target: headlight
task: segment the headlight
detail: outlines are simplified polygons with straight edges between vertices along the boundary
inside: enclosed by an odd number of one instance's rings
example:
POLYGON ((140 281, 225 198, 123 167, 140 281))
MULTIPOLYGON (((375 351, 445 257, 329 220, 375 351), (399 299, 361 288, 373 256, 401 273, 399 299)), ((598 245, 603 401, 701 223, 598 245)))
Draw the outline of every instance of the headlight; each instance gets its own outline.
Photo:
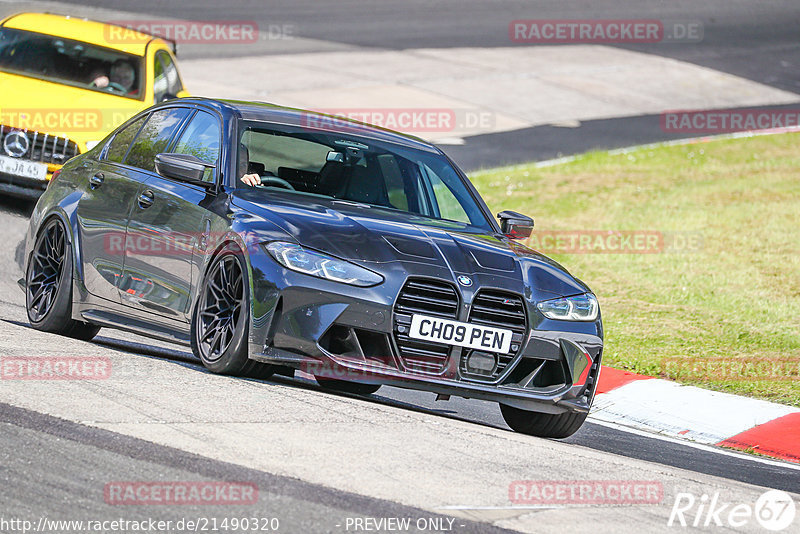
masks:
POLYGON ((594 295, 586 293, 581 295, 550 300, 539 302, 537 306, 544 316, 550 319, 577 321, 592 321, 597 319, 599 311, 599 305, 594 295))
POLYGON ((285 242, 272 242, 263 246, 275 259, 281 265, 291 270, 329 280, 362 287, 372 286, 383 282, 383 277, 373 272, 351 263, 337 259, 321 253, 305 249, 299 245, 285 242))
POLYGON ((90 150, 97 146, 101 141, 97 140, 99 141, 87 141, 86 144, 87 150, 90 150))

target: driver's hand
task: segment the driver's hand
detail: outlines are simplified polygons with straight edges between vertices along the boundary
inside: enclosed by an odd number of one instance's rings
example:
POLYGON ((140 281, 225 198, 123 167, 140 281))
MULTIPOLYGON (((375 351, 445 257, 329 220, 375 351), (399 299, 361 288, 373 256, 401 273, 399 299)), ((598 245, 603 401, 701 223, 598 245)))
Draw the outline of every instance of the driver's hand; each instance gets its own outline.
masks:
POLYGON ((241 177, 241 181, 247 185, 252 186, 261 185, 261 179, 259 175, 254 173, 245 174, 245 175, 241 177))
POLYGON ((99 76, 94 79, 91 84, 93 86, 99 88, 104 88, 108 86, 110 82, 109 78, 108 77, 103 75, 104 76, 99 76))

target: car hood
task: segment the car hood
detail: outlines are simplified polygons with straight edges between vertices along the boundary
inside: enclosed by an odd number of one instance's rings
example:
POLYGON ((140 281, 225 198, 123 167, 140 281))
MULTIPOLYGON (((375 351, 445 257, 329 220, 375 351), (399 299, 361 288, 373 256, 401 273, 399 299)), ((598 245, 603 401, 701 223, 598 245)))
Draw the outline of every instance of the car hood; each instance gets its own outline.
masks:
POLYGON ((144 102, 120 96, 82 89, 66 85, 0 71, 0 92, 3 96, 2 109, 0 109, 0 122, 8 127, 33 130, 61 137, 66 137, 78 143, 82 152, 86 151, 86 141, 100 141, 112 131, 135 113, 146 107, 144 102))
POLYGON ((491 232, 479 233, 460 225, 428 220, 404 213, 367 207, 346 202, 321 200, 308 202, 304 199, 299 203, 296 196, 270 192, 269 202, 264 199, 265 192, 238 190, 234 203, 259 218, 267 219, 282 229, 295 241, 304 246, 342 258, 379 272, 396 269, 398 265, 409 275, 431 276, 456 280, 459 275, 466 275, 476 280, 480 286, 493 285, 503 278, 502 286, 538 299, 579 294, 589 291, 588 287, 551 259, 501 235, 491 232))

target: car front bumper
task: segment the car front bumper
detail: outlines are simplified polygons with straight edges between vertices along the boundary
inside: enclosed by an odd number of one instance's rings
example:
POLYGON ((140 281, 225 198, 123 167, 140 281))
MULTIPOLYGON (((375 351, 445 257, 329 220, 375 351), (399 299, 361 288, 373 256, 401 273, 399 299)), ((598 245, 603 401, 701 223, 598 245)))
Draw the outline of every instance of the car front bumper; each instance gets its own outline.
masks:
MULTIPOLYGON (((441 368, 434 371, 425 371, 409 366, 402 356, 398 343, 398 331, 402 326, 396 305, 399 294, 406 286, 409 276, 386 276, 386 283, 370 288, 358 288, 284 270, 263 254, 253 260, 252 306, 250 336, 250 358, 261 362, 295 369, 318 377, 364 383, 389 385, 439 394, 494 401, 523 409, 546 413, 589 412, 599 376, 603 342, 601 321, 579 323, 544 319, 535 308, 535 302, 523 299, 528 326, 511 361, 501 372, 485 377, 467 376, 461 363, 468 353, 466 349, 452 348, 441 368)), ((462 296, 463 310, 460 320, 469 319, 471 301, 469 296, 462 296)))

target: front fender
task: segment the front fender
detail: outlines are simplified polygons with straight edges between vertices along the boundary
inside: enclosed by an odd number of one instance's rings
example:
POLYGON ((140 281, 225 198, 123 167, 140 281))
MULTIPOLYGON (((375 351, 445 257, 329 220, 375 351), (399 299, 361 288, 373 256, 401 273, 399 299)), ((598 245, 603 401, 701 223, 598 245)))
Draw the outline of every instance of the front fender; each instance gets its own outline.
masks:
POLYGON ((67 230, 67 240, 73 254, 73 281, 83 281, 83 268, 77 217, 77 205, 83 193, 75 190, 58 201, 58 186, 54 184, 54 186, 43 194, 38 201, 30 218, 25 240, 22 270, 26 273, 36 238, 41 228, 54 217, 58 217, 67 230))

